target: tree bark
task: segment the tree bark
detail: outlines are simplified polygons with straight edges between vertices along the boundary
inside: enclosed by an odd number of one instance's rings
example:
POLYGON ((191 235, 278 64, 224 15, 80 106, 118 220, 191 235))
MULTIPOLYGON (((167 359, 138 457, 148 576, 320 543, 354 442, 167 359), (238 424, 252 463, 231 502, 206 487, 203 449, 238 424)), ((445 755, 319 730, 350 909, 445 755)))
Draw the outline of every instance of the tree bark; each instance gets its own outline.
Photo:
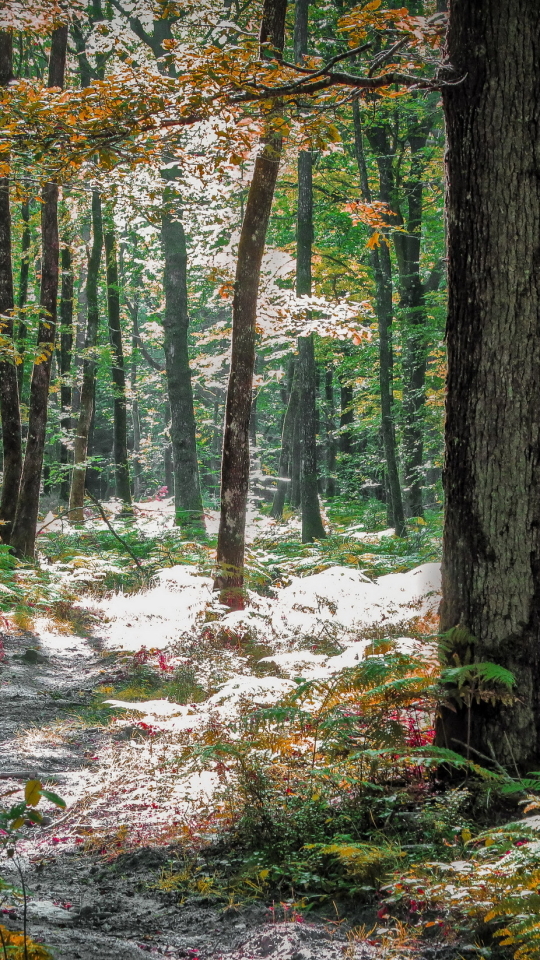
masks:
POLYGON ((196 442, 196 432, 188 348, 187 256, 184 228, 181 221, 166 210, 162 216, 161 236, 165 261, 164 279, 165 309, 163 318, 165 363, 171 419, 171 436, 174 472, 175 520, 177 525, 187 530, 204 531, 203 509, 200 486, 196 442))
POLYGON ((60 394, 61 412, 60 424, 63 437, 60 450, 60 461, 62 468, 62 476, 60 488, 61 499, 66 503, 69 499, 70 485, 69 466, 71 459, 70 448, 64 439, 69 436, 72 424, 71 406, 72 400, 71 372, 73 339, 73 281, 72 260, 70 247, 66 244, 61 251, 62 282, 61 289, 61 307, 60 312, 61 326, 60 349, 60 364, 61 386, 60 394))
MULTIPOLYGON (((0 178, 0 334, 4 343, 0 356, 5 356, 0 362, 0 406, 3 448, 3 480, 0 504, 0 539, 9 544, 16 510, 22 467, 22 444, 17 370, 15 360, 14 325, 14 294, 12 264, 10 197, 9 192, 9 178, 0 178)), ((0 85, 6 86, 12 78, 12 33, 1 31, 0 36, 0 85)), ((4 155, 1 159, 9 159, 4 155)))
POLYGON ((86 355, 83 364, 83 371, 80 395, 78 421, 74 441, 74 456, 69 505, 71 522, 82 523, 84 518, 83 510, 86 479, 88 444, 94 406, 96 365, 95 350, 97 342, 99 323, 98 285, 100 264, 103 246, 103 231, 101 201, 98 191, 94 190, 92 194, 92 246, 88 263, 86 283, 87 321, 85 348, 86 355))
MULTIPOLYGON (((16 512, 13 524, 11 543, 17 556, 34 558, 35 548, 36 526, 39 509, 39 499, 48 409, 48 398, 52 359, 55 343, 59 270, 58 203, 58 186, 50 182, 44 186, 42 193, 42 256, 40 306, 41 310, 38 331, 38 346, 40 354, 33 368, 30 392, 28 434, 16 512)), ((48 86, 60 89, 63 85, 66 59, 68 28, 66 24, 53 30, 49 66, 48 86)))
POLYGON ((115 470, 115 495, 123 502, 123 511, 131 510, 132 503, 127 436, 127 405, 125 372, 120 315, 120 291, 118 269, 116 237, 113 226, 109 224, 104 236, 107 290, 108 324, 111 349, 112 377, 114 396, 113 405, 114 438, 113 451, 115 470))
POLYGON ((354 411, 352 406, 353 400, 353 389, 351 385, 345 381, 344 377, 340 377, 340 424, 339 447, 341 453, 350 455, 352 452, 352 439, 350 427, 354 422, 354 411))
POLYGON ((132 346, 130 375, 131 407, 133 434, 133 476, 134 496, 136 500, 140 498, 142 491, 142 467, 140 453, 140 442, 141 438, 140 417, 137 389, 137 359, 139 340, 138 319, 139 305, 138 297, 133 304, 132 321, 133 326, 132 333, 132 346))
MULTIPOLYGON (((249 426, 255 353, 255 326, 260 270, 282 147, 281 137, 272 130, 270 113, 266 135, 256 161, 246 204, 239 243, 233 303, 232 356, 226 404, 221 482, 221 508, 217 555, 218 573, 213 587, 221 590, 223 601, 232 607, 243 607, 245 530, 249 476, 249 426)), ((261 45, 268 43, 280 56, 283 51, 287 0, 265 0, 260 35, 261 45)))
MULTIPOLYGON (((540 759, 540 393, 540 197, 538 64, 540 60, 540 15, 537 0, 450 0, 447 52, 456 83, 442 88, 447 130, 447 212, 449 284, 445 486, 446 516, 443 544, 443 600, 441 608, 441 631, 460 625, 469 635, 475 662, 492 661, 512 671, 516 679, 516 701, 511 705, 472 702, 470 721, 470 746, 506 766, 537 770, 540 759)), ((443 710, 437 725, 437 742, 461 751, 467 739, 467 710, 443 710)))

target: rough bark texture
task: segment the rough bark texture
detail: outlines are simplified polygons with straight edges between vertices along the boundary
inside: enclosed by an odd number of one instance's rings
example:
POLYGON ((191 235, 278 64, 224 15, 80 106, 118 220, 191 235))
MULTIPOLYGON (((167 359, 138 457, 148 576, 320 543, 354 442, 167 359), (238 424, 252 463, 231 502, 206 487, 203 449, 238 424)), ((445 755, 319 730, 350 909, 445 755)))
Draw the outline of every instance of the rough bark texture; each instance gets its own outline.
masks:
POLYGON ((133 325, 132 336, 131 365, 130 374, 131 408, 133 435, 133 484, 135 501, 140 498, 142 491, 142 467, 140 455, 140 444, 141 436, 140 417, 137 393, 137 359, 139 339, 138 318, 139 306, 138 299, 133 303, 132 320, 133 325))
MULTIPOLYGON (((48 396, 53 352, 55 343, 59 273, 58 196, 59 190, 56 184, 48 183, 43 187, 41 231, 42 237, 42 258, 40 304, 41 311, 38 332, 39 357, 33 368, 30 390, 28 433, 17 506, 12 532, 11 543, 17 556, 33 557, 35 550, 36 524, 39 510, 39 499, 48 409, 48 396)), ((62 88, 66 61, 68 26, 60 26, 53 31, 49 64, 48 86, 62 88)))
MULTIPOLYGON (((447 331, 448 381, 445 470, 446 519, 443 548, 443 599, 440 625, 444 632, 459 624, 472 635, 475 661, 494 661, 515 673, 517 700, 512 706, 472 704, 471 746, 505 765, 538 769, 540 754, 540 188, 538 65, 540 61, 540 9, 536 0, 450 0, 447 51, 457 84, 444 88, 443 97, 447 128, 449 307, 447 331)), ((437 741, 458 749, 467 738, 465 710, 454 714, 444 711, 437 730, 437 741)))
POLYGON ((125 372, 120 315, 120 295, 116 240, 113 227, 108 227, 104 237, 106 266, 109 339, 111 347, 112 377, 114 395, 113 406, 114 437, 113 452, 115 467, 115 494, 123 503, 123 509, 130 509, 132 502, 130 482, 127 434, 127 409, 125 372))
MULTIPOLYGON (((71 251, 67 243, 61 250, 62 283, 61 288, 61 304, 60 313, 61 325, 60 348, 60 373, 62 378, 60 395, 61 411, 60 425, 62 429, 63 437, 68 437, 72 426, 71 413, 72 392, 71 383, 71 373, 73 338, 73 277, 71 251)), ((69 500, 70 485, 69 466, 71 459, 70 449, 63 438, 60 450, 60 461, 63 469, 60 490, 61 499, 66 502, 69 500)))
MULTIPOLYGON (((3 480, 0 507, 0 538, 6 543, 10 542, 11 531, 16 509, 22 466, 22 448, 18 382, 14 348, 14 295, 12 265, 10 197, 8 178, 0 178, 0 334, 5 343, 5 349, 9 356, 0 362, 0 403, 3 449, 3 480)), ((6 86, 12 78, 12 33, 0 32, 0 85, 6 86)))
MULTIPOLYGON (((244 215, 239 243, 233 303, 232 355, 226 405, 221 482, 221 510, 217 554, 218 573, 214 587, 221 590, 223 600, 231 606, 242 606, 242 598, 246 516, 249 476, 249 426, 255 354, 255 326, 260 270, 281 153, 281 138, 269 131, 256 160, 244 215)), ((283 49, 287 0, 265 0, 261 31, 261 43, 269 42, 278 52, 283 49)))
POLYGON ((204 529, 203 511, 198 467, 192 384, 188 348, 187 255, 183 223, 165 211, 162 218, 161 235, 165 261, 164 277, 165 311, 163 316, 165 361, 171 421, 171 437, 173 457, 176 524, 187 529, 204 529))
POLYGON ((74 464, 72 474, 70 496, 70 517, 72 522, 79 523, 84 519, 83 510, 86 479, 88 444, 94 405, 96 363, 94 353, 97 341, 99 322, 98 286, 99 272, 103 246, 103 236, 102 213, 100 195, 96 190, 92 193, 92 246, 88 263, 85 296, 87 304, 87 321, 85 345, 86 356, 83 362, 83 373, 79 404, 79 416, 74 441, 74 464))

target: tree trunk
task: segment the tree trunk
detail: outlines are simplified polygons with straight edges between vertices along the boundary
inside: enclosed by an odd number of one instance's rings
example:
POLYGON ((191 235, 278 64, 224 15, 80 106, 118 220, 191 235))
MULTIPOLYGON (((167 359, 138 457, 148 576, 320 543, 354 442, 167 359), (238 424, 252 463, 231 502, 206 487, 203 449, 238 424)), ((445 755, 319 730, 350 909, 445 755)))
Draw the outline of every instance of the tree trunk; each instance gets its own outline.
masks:
POLYGON ((96 365, 95 352, 98 334, 99 321, 98 283, 103 244, 103 231, 101 202, 99 192, 94 190, 92 194, 92 230, 93 234, 92 245, 88 264, 85 294, 88 314, 85 344, 86 355, 83 364, 83 371, 79 405, 79 416, 74 441, 74 459, 70 495, 70 520, 75 523, 82 523, 84 518, 83 510, 86 479, 88 445, 94 406, 96 365))
POLYGON ((326 411, 326 457, 328 474, 326 488, 326 495, 329 499, 337 495, 336 470, 336 453, 335 424, 334 420, 335 416, 334 391, 334 372, 331 366, 325 370, 325 389, 326 411))
POLYGON ((293 434, 299 399, 298 382, 298 361, 293 361, 294 365, 291 380, 291 387, 282 429, 282 435, 278 482, 271 510, 271 516, 275 519, 282 519, 286 496, 290 489, 293 434))
MULTIPOLYGON (((392 517, 397 536, 402 537, 407 535, 399 474, 393 413, 393 394, 392 379, 393 357, 391 333, 393 317, 392 286, 392 268, 390 254, 387 244, 384 239, 378 246, 372 248, 371 257, 376 293, 376 308, 379 332, 379 374, 381 405, 381 429, 385 456, 392 517)), ((370 141, 377 155, 380 178, 380 200, 389 204, 390 198, 391 165, 384 130, 374 130, 370 141)), ((353 105, 353 116, 356 154, 363 197, 368 203, 372 202, 365 161, 359 102, 355 101, 353 105)))
POLYGON ((425 400, 425 380, 427 359, 425 290, 420 273, 423 191, 423 178, 425 163, 423 154, 434 117, 428 115, 425 121, 409 132, 408 139, 411 155, 410 175, 406 184, 407 212, 404 231, 395 231, 394 241, 400 278, 400 307, 401 321, 405 326, 403 368, 403 455, 408 515, 412 517, 422 517, 423 458, 424 436, 423 411, 425 400))
POLYGON ((183 223, 166 210, 162 216, 161 235, 165 261, 164 278, 165 310, 163 319, 165 362, 171 418, 171 433, 174 473, 175 523, 185 529, 189 536, 189 530, 204 532, 203 511, 198 466, 192 384, 188 347, 187 255, 183 223))
POLYGON ((113 452, 115 468, 115 495, 123 502, 123 512, 131 510, 132 500, 130 482, 127 436, 127 405, 125 372, 120 315, 120 294, 116 240, 113 226, 109 225, 104 236, 106 268, 109 339, 111 347, 112 377, 114 395, 113 408, 114 436, 113 452))
POLYGON ((23 225, 21 241, 21 254, 18 297, 17 303, 19 314, 19 321, 17 335, 20 362, 17 368, 17 375, 20 400, 23 394, 24 374, 25 369, 24 356, 26 346, 27 328, 26 319, 24 311, 27 305, 28 295, 31 237, 30 220, 30 202, 27 198, 21 205, 21 217, 23 225))
POLYGON ((352 453, 352 439, 350 426, 354 423, 353 396, 353 389, 351 385, 345 381, 343 377, 340 377, 340 424, 339 447, 341 453, 349 455, 352 453))
MULTIPOLYGON (((48 409, 48 398, 52 359, 55 341, 59 271, 58 200, 58 188, 56 184, 48 183, 42 189, 42 257, 40 302, 41 312, 38 330, 38 343, 40 354, 33 368, 30 392, 28 434, 18 500, 11 538, 11 543, 17 556, 34 558, 35 548, 36 526, 39 509, 39 499, 48 409)), ((50 56, 48 86, 60 89, 63 85, 67 48, 68 26, 64 25, 53 30, 50 56)))
POLYGON ((61 305, 60 316, 61 320, 60 359, 61 388, 60 395, 61 411, 60 424, 63 436, 60 451, 60 460, 62 467, 62 476, 60 488, 60 495, 63 502, 68 502, 70 489, 69 465, 71 460, 71 450, 64 440, 69 434, 72 426, 71 409, 72 396, 71 373, 73 338, 73 279, 71 251, 67 243, 61 250, 62 283, 61 290, 61 305))
MULTIPOLYGON (((14 327, 14 290, 13 286, 9 181, 7 177, 0 180, 0 333, 5 342, 0 363, 0 403, 3 449, 3 481, 0 505, 0 539, 9 544, 16 507, 22 468, 22 447, 17 370, 15 360, 14 327)), ((0 36, 0 85, 6 86, 12 78, 12 34, 1 31, 0 36)), ((4 153, 2 160, 8 159, 4 153)))
MULTIPOLYGON (((299 411, 302 427, 301 503, 302 523, 302 543, 326 537, 319 507, 316 438, 317 430, 316 391, 316 370, 314 352, 314 335, 298 338, 300 403, 299 411)), ((312 284, 313 200, 313 159, 311 151, 301 151, 298 156, 297 256, 296 261, 296 296, 311 296, 312 284)), ((308 22, 309 0, 296 0, 295 11, 294 52, 296 62, 301 64, 308 50, 308 22)))
MULTIPOLYGON (((540 31, 538 0, 450 0, 447 52, 456 83, 442 88, 448 140, 446 157, 449 287, 445 486, 446 516, 443 544, 443 597, 440 628, 445 632, 458 625, 468 632, 475 662, 492 661, 513 672, 516 682, 514 704, 473 702, 470 717, 470 747, 512 768, 539 770, 540 754, 540 269, 540 183, 538 158, 540 31)), ((462 751, 468 739, 468 714, 463 708, 456 713, 444 709, 437 725, 437 742, 462 751)))
POLYGON ((133 430, 133 476, 134 496, 136 500, 140 498, 142 490, 142 469, 140 453, 140 443, 141 437, 139 408, 137 390, 137 357, 139 340, 138 319, 139 304, 137 298, 133 305, 132 323, 133 321, 130 380, 132 424, 133 430))
MULTIPOLYGON (((221 508, 217 555, 218 574, 214 586, 222 591, 222 601, 233 607, 243 607, 245 530, 249 477, 249 426, 255 354, 255 326, 260 270, 282 147, 282 138, 273 131, 269 123, 262 147, 256 159, 240 234, 233 303, 233 321, 231 365, 226 404, 221 483, 221 508)), ((262 45, 268 43, 280 56, 283 51, 287 0, 264 0, 260 40, 262 45)))

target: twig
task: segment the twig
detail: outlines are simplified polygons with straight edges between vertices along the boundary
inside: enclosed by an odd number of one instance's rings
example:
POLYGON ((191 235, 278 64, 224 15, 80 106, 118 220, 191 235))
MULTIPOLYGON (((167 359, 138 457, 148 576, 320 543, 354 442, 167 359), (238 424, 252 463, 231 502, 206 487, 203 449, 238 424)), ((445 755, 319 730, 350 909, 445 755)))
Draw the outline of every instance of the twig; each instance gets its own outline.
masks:
POLYGON ((468 749, 482 759, 495 764, 498 769, 504 774, 507 779, 512 779, 509 775, 507 770, 498 762, 494 756, 490 757, 484 754, 477 750, 469 744, 469 745, 462 741, 456 738, 452 738, 452 742, 456 743, 468 749))
POLYGON ((85 493, 88 498, 95 504, 100 512, 102 518, 113 535, 120 543, 133 560, 140 571, 144 574, 144 569, 139 560, 125 541, 114 529, 106 515, 101 503, 86 489, 85 493))
MULTIPOLYGON (((77 512, 81 507, 76 507, 63 511, 38 529, 37 534, 38 535, 50 525, 57 520, 61 520, 73 512, 77 512)), ((89 520, 97 519, 97 517, 89 517, 83 519, 83 523, 89 520)))

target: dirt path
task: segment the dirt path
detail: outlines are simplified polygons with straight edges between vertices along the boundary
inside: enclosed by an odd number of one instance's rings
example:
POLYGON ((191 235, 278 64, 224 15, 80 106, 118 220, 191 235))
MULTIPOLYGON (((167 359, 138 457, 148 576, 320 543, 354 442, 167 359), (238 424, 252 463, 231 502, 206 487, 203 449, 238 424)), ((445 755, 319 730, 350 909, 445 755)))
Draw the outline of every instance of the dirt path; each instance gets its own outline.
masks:
MULTIPOLYGON (((179 894, 154 887, 163 869, 173 869, 179 852, 173 847, 144 847, 110 861, 101 851, 89 852, 62 842, 62 812, 58 810, 44 826, 28 829, 28 841, 22 844, 20 859, 28 891, 28 932, 31 937, 51 947, 57 960, 136 960, 150 955, 203 960, 207 957, 248 958, 278 957, 282 960, 336 960, 371 955, 374 950, 365 944, 350 945, 343 925, 332 923, 279 923, 279 912, 262 903, 229 909, 208 897, 180 901, 179 894)), ((77 782, 87 782, 95 757, 111 741, 111 732, 104 726, 91 726, 80 720, 80 708, 90 703, 95 686, 119 680, 114 658, 103 656, 99 638, 64 635, 47 641, 47 632, 40 631, 40 638, 29 632, 2 635, 5 655, 0 676, 0 790, 6 794, 31 776, 47 781, 58 794, 72 795, 77 782)), ((4 923, 12 929, 22 929, 22 908, 4 905, 4 923)), ((17 881, 13 860, 3 863, 2 875, 17 881)))

